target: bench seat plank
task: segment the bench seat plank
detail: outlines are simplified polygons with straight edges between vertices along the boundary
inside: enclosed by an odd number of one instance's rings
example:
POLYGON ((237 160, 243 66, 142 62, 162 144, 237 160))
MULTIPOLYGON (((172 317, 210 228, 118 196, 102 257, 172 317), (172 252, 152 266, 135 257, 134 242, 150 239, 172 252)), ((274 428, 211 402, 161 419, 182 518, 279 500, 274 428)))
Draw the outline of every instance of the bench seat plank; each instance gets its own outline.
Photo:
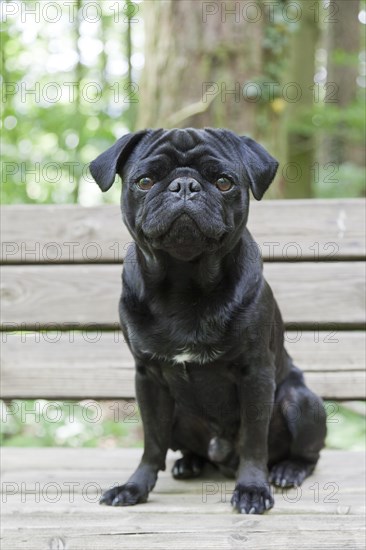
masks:
MULTIPOLYGON (((15 205, 2 207, 2 237, 3 243, 1 261, 5 263, 96 262, 109 262, 118 261, 124 256, 131 237, 122 223, 119 206, 105 206, 85 208, 75 205, 15 205), (97 246, 89 245, 97 242, 97 246)), ((261 248, 265 259, 312 259, 319 257, 325 259, 335 259, 364 258, 366 254, 365 235, 363 229, 365 225, 365 201, 361 199, 335 199, 327 200, 287 200, 252 202, 249 218, 249 227, 261 248), (296 243, 298 248, 292 247, 288 243, 296 243), (336 243, 336 249, 328 243, 336 243)))
POLYGON ((3 516, 3 548, 36 550, 40 548, 101 549, 164 549, 172 547, 179 549, 193 548, 198 549, 266 548, 270 550, 288 547, 336 549, 340 548, 363 549, 365 542, 364 524, 365 492, 363 453, 324 450, 314 475, 307 479, 299 490, 275 491, 275 509, 263 516, 246 516, 233 514, 229 502, 234 482, 207 468, 204 478, 182 482, 172 479, 170 472, 173 461, 180 454, 169 452, 166 471, 160 473, 157 484, 147 503, 136 507, 113 508, 98 506, 97 501, 101 491, 126 479, 141 456, 141 449, 26 449, 6 448, 3 452, 2 512, 3 516))
MULTIPOLYGON (((134 398, 134 363, 120 330, 108 332, 86 332, 76 331, 36 333, 23 333, 3 334, 1 363, 2 394, 4 398, 48 398, 52 399, 101 398, 134 398)), ((287 331, 286 336, 286 346, 298 366, 305 372, 307 383, 317 393, 328 399, 363 399, 365 375, 364 371, 366 342, 364 331, 302 331, 295 332, 287 331)))
MULTIPOLYGON (((117 308, 121 289, 121 265, 56 265, 31 266, 6 266, 2 268, 2 323, 9 324, 9 328, 14 326, 42 328, 51 323, 62 324, 72 326, 93 324, 97 326, 115 326, 118 322, 117 308)), ((341 324, 347 326, 362 325, 365 320, 365 262, 322 262, 316 263, 296 262, 294 263, 265 263, 264 271, 277 299, 286 323, 311 324, 341 324)))

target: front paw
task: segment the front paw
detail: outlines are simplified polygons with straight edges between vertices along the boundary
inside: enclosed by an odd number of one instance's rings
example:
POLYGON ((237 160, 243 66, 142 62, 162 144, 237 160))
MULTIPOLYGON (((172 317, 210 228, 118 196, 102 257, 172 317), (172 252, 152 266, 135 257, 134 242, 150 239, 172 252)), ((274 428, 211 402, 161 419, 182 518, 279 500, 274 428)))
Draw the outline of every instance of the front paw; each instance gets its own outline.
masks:
POLYGON ((274 500, 271 493, 269 484, 265 483, 248 483, 238 482, 235 487, 231 501, 232 506, 240 513, 247 514, 260 514, 272 508, 274 504, 274 500))
POLYGON ((99 502, 100 504, 104 504, 110 506, 128 506, 146 502, 148 497, 148 490, 142 487, 137 484, 132 482, 125 483, 127 484, 114 487, 111 489, 103 493, 99 502))

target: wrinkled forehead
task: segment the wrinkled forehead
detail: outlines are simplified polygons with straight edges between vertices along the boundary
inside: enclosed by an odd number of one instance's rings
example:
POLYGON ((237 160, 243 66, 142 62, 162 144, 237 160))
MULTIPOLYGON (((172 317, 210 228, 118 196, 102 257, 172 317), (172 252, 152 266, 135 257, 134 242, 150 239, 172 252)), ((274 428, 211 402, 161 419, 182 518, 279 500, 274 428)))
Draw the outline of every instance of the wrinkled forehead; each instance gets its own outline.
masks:
POLYGON ((186 129, 157 130, 146 136, 136 151, 136 155, 140 161, 159 158, 161 160, 168 159, 173 162, 178 166, 190 166, 195 165, 199 162, 218 161, 218 160, 232 162, 237 160, 235 143, 234 144, 230 135, 225 135, 225 130, 197 129, 190 128, 186 129))

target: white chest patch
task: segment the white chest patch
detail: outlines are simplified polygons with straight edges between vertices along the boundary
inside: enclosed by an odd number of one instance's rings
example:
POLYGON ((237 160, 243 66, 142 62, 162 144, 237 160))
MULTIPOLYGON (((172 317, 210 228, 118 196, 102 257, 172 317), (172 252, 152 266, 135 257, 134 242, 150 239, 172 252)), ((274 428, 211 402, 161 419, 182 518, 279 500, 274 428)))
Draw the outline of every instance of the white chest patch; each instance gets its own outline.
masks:
POLYGON ((202 364, 208 363, 218 358, 222 353, 223 351, 212 348, 208 351, 206 351, 199 353, 195 353, 189 350, 184 350, 180 353, 172 357, 172 359, 175 363, 182 364, 186 362, 194 362, 202 364))
POLYGON ((176 356, 173 357, 173 361, 177 363, 182 363, 192 361, 194 360, 196 356, 194 354, 187 352, 176 355, 176 356))

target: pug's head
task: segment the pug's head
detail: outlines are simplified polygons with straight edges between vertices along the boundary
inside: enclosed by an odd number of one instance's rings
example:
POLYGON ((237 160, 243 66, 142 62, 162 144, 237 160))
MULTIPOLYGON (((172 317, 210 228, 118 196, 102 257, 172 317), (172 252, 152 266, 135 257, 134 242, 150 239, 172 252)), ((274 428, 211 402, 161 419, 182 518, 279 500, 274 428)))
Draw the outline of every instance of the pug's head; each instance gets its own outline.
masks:
POLYGON ((260 200, 276 174, 278 163, 263 147, 248 137, 240 137, 228 130, 207 128, 201 130, 189 128, 168 130, 145 130, 123 136, 109 149, 96 158, 90 165, 90 172, 102 190, 106 191, 112 186, 116 173, 122 177, 122 207, 123 219, 136 243, 146 252, 162 251, 179 260, 191 261, 204 254, 216 253, 221 255, 229 252, 237 242, 247 221, 250 189, 256 199, 260 200))

